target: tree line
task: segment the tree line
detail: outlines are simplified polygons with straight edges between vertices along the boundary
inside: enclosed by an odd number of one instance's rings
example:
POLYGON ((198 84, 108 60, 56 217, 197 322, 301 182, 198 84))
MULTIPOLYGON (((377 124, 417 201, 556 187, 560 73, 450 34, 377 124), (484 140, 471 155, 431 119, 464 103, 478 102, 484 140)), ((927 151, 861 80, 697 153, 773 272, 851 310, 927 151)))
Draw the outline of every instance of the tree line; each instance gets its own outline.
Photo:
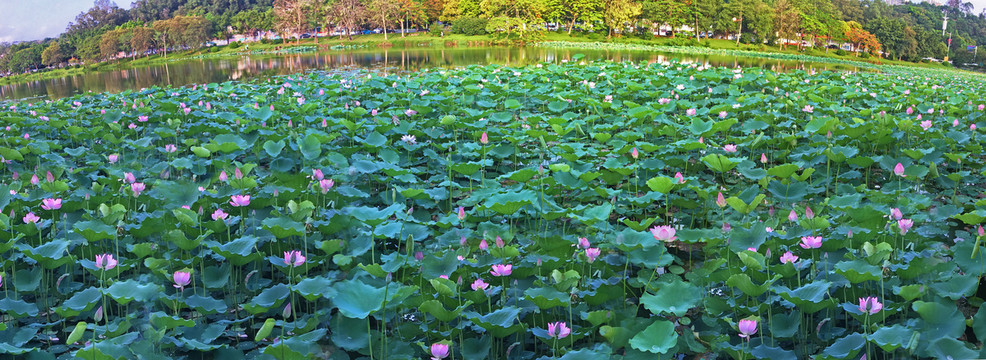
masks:
POLYGON ((472 35, 486 34, 529 41, 536 40, 547 31, 562 31, 576 35, 652 38, 655 32, 680 37, 732 39, 738 43, 804 47, 808 45, 824 47, 831 42, 851 44, 851 50, 911 61, 950 56, 957 62, 971 62, 973 55, 966 47, 986 42, 986 12, 974 13, 972 4, 951 0, 943 7, 925 2, 891 5, 881 0, 139 0, 126 11, 109 0, 96 0, 92 8, 78 15, 58 38, 14 44, 0 44, 0 74, 56 66, 72 59, 88 63, 111 59, 122 53, 135 57, 155 52, 199 47, 210 39, 273 30, 287 37, 310 33, 317 28, 339 29, 338 35, 350 37, 354 31, 380 28, 384 34, 396 30, 402 34, 412 27, 472 35), (945 15, 949 18, 946 34, 942 34, 941 28, 945 15))

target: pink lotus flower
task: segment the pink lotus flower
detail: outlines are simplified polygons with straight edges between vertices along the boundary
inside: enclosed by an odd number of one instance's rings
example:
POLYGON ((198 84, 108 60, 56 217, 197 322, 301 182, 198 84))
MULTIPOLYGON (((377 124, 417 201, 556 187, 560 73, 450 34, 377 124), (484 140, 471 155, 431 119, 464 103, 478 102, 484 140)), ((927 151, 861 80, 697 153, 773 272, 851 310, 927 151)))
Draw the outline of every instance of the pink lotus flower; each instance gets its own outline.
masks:
POLYGON ((489 272, 494 276, 498 277, 509 276, 512 272, 512 265, 508 264, 505 265, 501 264, 492 265, 492 270, 489 272))
POLYGON ((56 210, 61 208, 62 204, 62 198, 47 198, 42 200, 41 208, 45 210, 56 210))
POLYGON ((685 182, 685 180, 681 172, 676 172, 674 178, 678 184, 684 184, 685 182))
POLYGON ((41 219, 32 212, 30 212, 22 218, 25 224, 30 223, 35 223, 35 224, 41 219))
POLYGON ((497 248, 502 248, 505 246, 504 242, 500 236, 496 236, 495 240, 495 244, 497 248))
POLYGON ((144 122, 148 121, 148 116, 144 115, 140 115, 142 116, 138 116, 138 122, 144 122))
POLYGON ((323 194, 326 194, 334 185, 334 181, 331 179, 323 179, 319 181, 319 185, 323 194))
POLYGON ((489 284, 485 282, 481 279, 478 279, 472 283, 471 286, 472 290, 476 291, 481 290, 486 290, 489 286, 489 284))
POLYGON ((190 284, 190 279, 191 275, 189 272, 177 271, 173 275, 173 279, 175 283, 173 286, 176 288, 184 289, 184 287, 190 284))
POLYGON ((898 221, 898 227, 900 231, 901 235, 903 235, 907 233, 913 226, 913 220, 909 219, 902 219, 898 221))
POLYGON ((24 133, 23 138, 25 139, 29 139, 30 137, 28 133, 24 133))
POLYGON ((131 185, 131 190, 132 190, 135 197, 139 196, 146 188, 145 184, 141 182, 136 182, 132 184, 131 185))
POLYGON ((584 237, 579 237, 578 240, 577 248, 584 249, 591 247, 591 245, 588 239, 584 237))
POLYGON ((909 115, 913 114, 913 108, 909 106, 906 110, 906 114, 909 115))
POLYGON ((757 328, 758 324, 757 320, 749 319, 744 319, 739 321, 738 328, 740 333, 739 336, 743 338, 748 338, 757 332, 757 328))
POLYGON ((792 252, 788 251, 780 257, 780 261, 783 263, 792 263, 796 262, 799 258, 799 257, 795 255, 794 256, 792 252))
POLYGON ((54 182, 54 178, 53 174, 49 171, 47 171, 46 174, 46 181, 50 183, 50 182, 54 182))
POLYGON ((235 168, 234 171, 234 178, 240 180, 238 179, 242 179, 244 175, 243 175, 242 171, 238 168, 235 168))
POLYGON ((859 304, 858 308, 860 312, 864 313, 868 313, 869 315, 873 315, 881 311, 883 307, 883 304, 879 302, 876 297, 868 297, 864 298, 859 298, 859 304))
POLYGON ((171 153, 173 153, 177 151, 177 146, 173 144, 166 144, 164 148, 166 152, 171 153))
POLYGON ((719 207, 723 207, 726 205, 726 201, 723 194, 720 192, 719 191, 717 198, 716 203, 719 207))
POLYGON ((960 123, 958 119, 954 119, 952 125, 953 127, 957 127, 960 123))
POLYGON ((111 164, 112 164, 117 162, 119 158, 119 155, 115 154, 112 154, 108 156, 108 159, 111 164))
POLYGON ((220 181, 226 182, 228 180, 228 176, 224 170, 223 169, 218 177, 220 181))
POLYGON ((689 116, 694 116, 697 114, 697 110, 695 108, 691 108, 686 110, 686 115, 689 116))
POLYGON ((639 157, 639 153, 636 147, 634 147, 631 152, 631 156, 635 159, 638 159, 639 157))
POLYGON ((489 142, 488 136, 486 132, 483 132, 480 139, 480 143, 485 145, 486 144, 490 143, 489 142))
POLYGON ((929 120, 925 120, 921 122, 920 125, 924 130, 927 130, 932 127, 932 122, 929 120))
POLYGON ((985 231, 982 225, 979 225, 978 230, 978 236, 982 237, 982 236, 986 235, 986 229, 985 231))
POLYGON ((656 226, 650 229, 650 231, 655 240, 660 241, 676 241, 676 230, 671 226, 663 225, 665 226, 656 226))
POLYGON ((458 210, 458 214, 457 216, 460 221, 464 220, 466 216, 464 209, 464 207, 460 206, 458 210))
POLYGON ((324 179, 324 175, 322 171, 319 169, 312 169, 313 177, 316 180, 320 180, 324 179))
POLYGON ((302 255, 300 251, 296 250, 291 250, 293 251, 288 251, 284 252, 284 259, 285 264, 290 265, 296 267, 300 266, 305 263, 306 258, 302 255))
POLYGON ((101 254, 96 256, 95 266, 99 269, 106 270, 110 270, 116 267, 118 263, 117 259, 114 259, 112 254, 101 254))
POLYGON ((479 245, 479 249, 484 251, 488 250, 488 244, 486 240, 484 239, 482 239, 479 245))
POLYGON ((813 249, 820 248, 822 244, 822 236, 802 236, 800 246, 805 249, 813 249))
POLYGON ((402 141, 409 145, 413 145, 416 144, 416 138, 414 135, 406 134, 401 137, 401 141, 402 141))
POLYGON ((189 108, 184 108, 183 111, 185 115, 188 115, 191 111, 191 109, 189 108))
POLYGON ((810 207, 811 206, 806 206, 806 212, 805 217, 808 219, 813 219, 814 217, 814 213, 810 207))
POLYGON ((970 130, 975 131, 977 127, 976 128, 976 124, 971 124, 970 126, 970 130))
POLYGON ((217 209, 211 216, 213 220, 221 220, 219 219, 225 220, 228 218, 229 214, 224 212, 220 209, 217 209))
POLYGON ((235 207, 241 207, 248 206, 250 203, 250 196, 248 195, 232 195, 231 198, 230 205, 231 205, 235 207))
POLYGON ((897 208, 892 208, 890 212, 891 216, 894 220, 898 220, 902 219, 902 212, 897 208))
POLYGON ((405 115, 410 116, 416 115, 417 113, 417 111, 409 109, 405 111, 405 115))
POLYGON ((904 166, 900 163, 898 163, 895 167, 893 171, 897 176, 906 177, 904 174, 905 170, 904 166))
POLYGON ((727 117, 728 113, 725 111, 720 111, 718 115, 720 119, 723 119, 727 117))
POLYGON ((728 144, 723 147, 723 150, 728 153, 733 153, 737 151, 737 149, 736 145, 732 144, 728 144))
POLYGON ((788 220, 792 222, 797 221, 798 217, 796 212, 794 211, 796 210, 791 210, 790 214, 789 212, 788 220))
POLYGON ((593 261, 600 256, 601 252, 599 248, 589 248, 585 250, 585 255, 587 256, 589 263, 595 262, 593 261))
POLYGON ((555 322, 553 323, 548 323, 548 328, 547 333, 549 337, 554 338, 561 339, 566 337, 570 335, 571 331, 565 322, 555 322))
POLYGON ((130 172, 125 172, 124 177, 124 181, 129 184, 131 184, 135 182, 136 180, 134 174, 130 172))
POLYGON ((39 183, 40 182, 38 177, 37 174, 33 174, 31 179, 30 182, 33 185, 38 185, 39 183))
POLYGON ((431 345, 430 349, 432 357, 431 360, 438 360, 443 359, 449 355, 449 345, 441 343, 435 343, 431 345))
POLYGON ((768 161, 766 156, 765 153, 762 153, 760 159, 761 163, 767 163, 767 161, 768 161))
POLYGON ((813 109, 815 109, 810 105, 805 105, 803 109, 803 112, 809 113, 813 113, 813 109))

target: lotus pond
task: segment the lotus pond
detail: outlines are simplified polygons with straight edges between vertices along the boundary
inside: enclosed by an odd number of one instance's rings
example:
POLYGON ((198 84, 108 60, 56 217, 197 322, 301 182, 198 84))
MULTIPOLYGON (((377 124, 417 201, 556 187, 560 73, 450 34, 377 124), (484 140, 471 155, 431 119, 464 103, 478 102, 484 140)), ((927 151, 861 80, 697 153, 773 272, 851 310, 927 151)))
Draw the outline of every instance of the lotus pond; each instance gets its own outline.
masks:
POLYGON ((95 95, 4 107, 0 199, 0 249, 3 253, 0 352, 48 358, 118 359, 135 358, 526 359, 650 359, 663 358, 870 359, 983 357, 986 317, 979 285, 985 268, 982 222, 986 217, 983 82, 976 78, 908 71, 886 73, 788 72, 689 65, 574 61, 518 67, 490 65, 395 76, 291 75, 247 83, 235 82, 95 95))

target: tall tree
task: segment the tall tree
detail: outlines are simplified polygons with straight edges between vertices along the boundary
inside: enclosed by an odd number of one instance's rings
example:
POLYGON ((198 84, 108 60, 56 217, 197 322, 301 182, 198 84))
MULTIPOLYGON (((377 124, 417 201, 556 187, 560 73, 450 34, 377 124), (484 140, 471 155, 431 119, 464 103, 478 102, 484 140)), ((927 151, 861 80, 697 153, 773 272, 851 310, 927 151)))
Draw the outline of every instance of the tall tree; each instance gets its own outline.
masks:
POLYGON ((64 56, 60 47, 58 41, 52 41, 48 46, 42 53, 41 60, 43 64, 50 67, 55 65, 64 61, 64 56))
POLYGON ((346 35, 351 42, 352 38, 351 34, 357 27, 361 23, 365 20, 368 13, 366 8, 360 0, 337 0, 332 6, 329 12, 329 21, 344 28, 344 33, 339 37, 346 35))
POLYGON ((389 39, 387 33, 388 25, 393 22, 397 14, 398 6, 390 0, 372 0, 368 8, 369 13, 371 13, 370 22, 371 23, 382 28, 384 33, 385 41, 389 39))
POLYGON ((783 50, 788 43, 796 37, 796 33, 800 26, 801 17, 799 11, 793 7, 791 3, 787 0, 777 0, 774 4, 774 28, 778 36, 782 38, 781 47, 783 50))
POLYGON ((621 30, 621 33, 634 23, 634 19, 641 14, 641 5, 631 0, 606 0, 604 16, 609 32, 611 38, 615 29, 621 30))
POLYGON ((311 4, 314 0, 277 0, 274 4, 274 12, 276 19, 276 26, 282 34, 282 37, 287 37, 293 35, 300 41, 300 36, 306 29, 309 21, 308 14, 311 4))

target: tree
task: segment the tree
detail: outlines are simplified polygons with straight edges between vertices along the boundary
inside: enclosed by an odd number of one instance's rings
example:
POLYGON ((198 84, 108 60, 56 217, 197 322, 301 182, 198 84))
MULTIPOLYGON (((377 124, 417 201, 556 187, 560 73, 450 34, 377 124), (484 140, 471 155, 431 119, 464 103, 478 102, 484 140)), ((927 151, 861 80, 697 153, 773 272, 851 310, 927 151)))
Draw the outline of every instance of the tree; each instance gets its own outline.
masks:
POLYGON ((415 24, 427 24, 429 19, 424 6, 419 0, 395 0, 397 5, 398 5, 397 16, 400 21, 401 29, 401 36, 405 37, 405 28, 415 24))
POLYGON ((796 35, 797 30, 800 26, 801 15, 798 10, 794 8, 788 0, 777 0, 774 5, 774 28, 779 36, 784 39, 780 46, 783 50, 786 46, 796 35))
POLYGON ((614 29, 624 30, 633 24, 635 18, 641 14, 641 5, 631 0, 606 0, 604 16, 609 30, 609 36, 612 37, 614 29))
POLYGON ((877 54, 880 51, 881 45, 874 35, 863 29, 861 25, 853 20, 845 23, 842 31, 846 40, 854 45, 854 49, 857 53, 865 50, 871 53, 877 54))
POLYGON ((52 41, 46 49, 42 52, 41 59, 42 64, 50 67, 55 65, 64 61, 64 56, 59 45, 58 41, 52 41))
POLYGON ((548 10, 545 2, 540 0, 484 0, 479 4, 484 16, 488 19, 487 32, 494 34, 505 33, 506 39, 510 38, 512 32, 516 31, 522 41, 530 40, 531 37, 539 33, 543 22, 543 16, 548 10))
POLYGON ((390 0, 372 0, 368 9, 372 16, 370 16, 370 22, 375 25, 382 27, 385 39, 385 41, 388 40, 387 29, 387 25, 393 22, 399 7, 390 0))
POLYGON ((576 23, 580 22, 584 24, 589 24, 603 20, 603 0, 560 0, 557 4, 561 16, 569 23, 568 34, 571 34, 576 23))
POLYGON ((688 10, 685 2, 681 2, 676 0, 651 0, 645 2, 641 7, 640 13, 647 19, 660 24, 670 26, 674 32, 689 21, 687 14, 688 10))
POLYGON ((344 33, 339 36, 347 35, 350 42, 352 39, 351 34, 356 28, 366 17, 368 12, 365 6, 358 0, 338 0, 333 4, 329 13, 329 22, 334 23, 338 26, 344 27, 344 33))
POLYGON ((274 4, 274 12, 276 19, 276 26, 281 33, 286 37, 292 35, 297 35, 300 42, 300 34, 304 32, 307 27, 309 20, 307 15, 313 0, 277 0, 274 4))
POLYGON ((130 39, 130 46, 133 52, 133 55, 135 59, 136 53, 142 53, 146 54, 153 44, 154 34, 154 30, 150 28, 141 26, 133 29, 131 38, 130 39))
POLYGON ((451 22, 461 18, 478 17, 481 12, 479 7, 479 3, 475 0, 446 0, 443 5, 443 10, 439 20, 447 22, 451 22))

